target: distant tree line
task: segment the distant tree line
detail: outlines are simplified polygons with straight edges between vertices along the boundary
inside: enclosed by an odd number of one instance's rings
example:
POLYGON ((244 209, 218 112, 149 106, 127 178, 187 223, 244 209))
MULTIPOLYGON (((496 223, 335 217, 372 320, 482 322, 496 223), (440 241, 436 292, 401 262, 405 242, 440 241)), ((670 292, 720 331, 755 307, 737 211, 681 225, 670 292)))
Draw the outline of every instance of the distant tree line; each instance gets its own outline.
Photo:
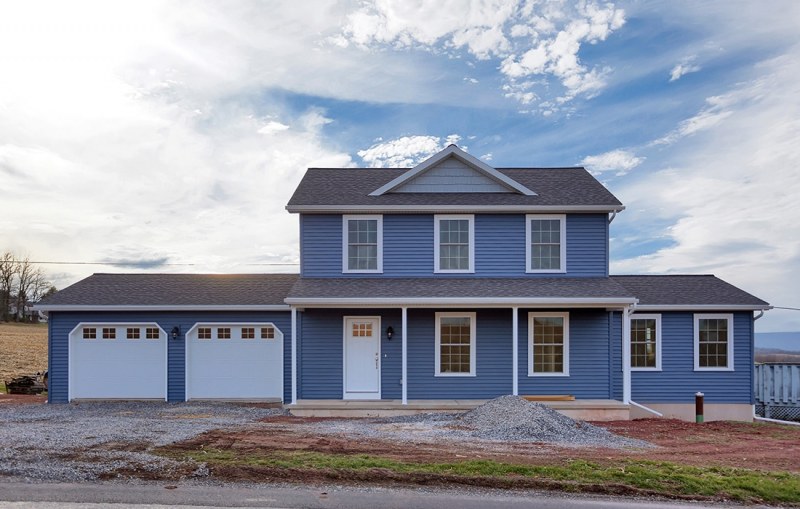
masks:
POLYGON ((13 253, 7 251, 0 254, 0 320, 5 321, 38 321, 38 314, 31 311, 30 306, 45 297, 51 295, 57 291, 55 287, 47 278, 44 272, 26 257, 20 258, 13 253))

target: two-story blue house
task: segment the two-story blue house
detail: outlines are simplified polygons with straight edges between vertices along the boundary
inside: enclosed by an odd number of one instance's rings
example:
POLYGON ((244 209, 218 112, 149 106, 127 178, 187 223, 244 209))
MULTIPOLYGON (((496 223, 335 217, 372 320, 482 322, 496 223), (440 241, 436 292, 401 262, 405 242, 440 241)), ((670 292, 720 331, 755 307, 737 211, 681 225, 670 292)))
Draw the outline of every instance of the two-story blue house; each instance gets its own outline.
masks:
POLYGON ((627 418, 658 413, 692 419, 695 392, 706 393, 706 419, 751 419, 752 407, 754 315, 771 307, 765 302, 713 276, 609 276, 609 226, 623 205, 583 168, 493 168, 452 145, 412 169, 309 169, 288 203, 288 212, 299 214, 301 271, 293 275, 96 274, 59 292, 38 307, 50 312, 50 402, 65 402, 78 399, 140 398, 179 401, 194 399, 275 399, 300 412, 324 414, 350 409, 379 413, 467 407, 500 395, 572 396, 576 399, 553 404, 562 411, 587 418, 627 418))

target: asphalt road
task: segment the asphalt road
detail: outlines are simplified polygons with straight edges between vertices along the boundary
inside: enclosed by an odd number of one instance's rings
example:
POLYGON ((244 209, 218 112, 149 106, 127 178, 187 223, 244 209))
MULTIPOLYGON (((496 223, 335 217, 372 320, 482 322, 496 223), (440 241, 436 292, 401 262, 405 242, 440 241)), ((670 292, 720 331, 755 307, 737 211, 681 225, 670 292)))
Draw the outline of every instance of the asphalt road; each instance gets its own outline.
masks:
POLYGON ((112 483, 88 484, 51 484, 0 482, 0 509, 44 509, 112 507, 116 509, 133 508, 140 509, 173 507, 177 506, 202 508, 215 507, 238 507, 334 509, 505 509, 529 508, 546 509, 628 509, 639 508, 654 509, 683 508, 702 509, 706 507, 718 509, 721 505, 708 505, 645 501, 615 498, 602 498, 534 493, 523 494, 494 491, 406 489, 387 489, 260 487, 173 485, 158 483, 143 485, 127 485, 112 483))

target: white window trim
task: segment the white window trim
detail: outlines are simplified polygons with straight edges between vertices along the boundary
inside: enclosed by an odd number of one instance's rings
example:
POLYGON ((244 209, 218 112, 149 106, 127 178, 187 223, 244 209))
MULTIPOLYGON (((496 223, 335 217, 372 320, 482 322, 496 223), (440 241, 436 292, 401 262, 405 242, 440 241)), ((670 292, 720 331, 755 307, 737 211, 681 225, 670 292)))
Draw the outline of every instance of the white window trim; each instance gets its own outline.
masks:
POLYGON ((472 377, 476 376, 476 312, 435 312, 435 377, 472 377), (470 373, 445 373, 441 372, 441 317, 466 317, 470 319, 470 373))
POLYGON ((526 273, 566 273, 566 267, 567 263, 566 254, 566 214, 527 214, 525 225, 526 233, 525 237, 526 241, 526 273), (560 251, 561 267, 558 269, 533 269, 531 262, 531 223, 533 219, 540 220, 560 220, 560 251))
POLYGON ((342 216, 342 273, 383 273, 383 215, 364 215, 346 214, 342 216), (348 254, 349 236, 348 225, 350 220, 376 220, 377 228, 377 260, 376 269, 349 269, 348 260, 348 254))
POLYGON ((454 214, 434 214, 434 273, 475 273, 475 245, 474 222, 474 215, 470 214, 452 215, 454 214), (440 269, 440 220, 468 220, 469 236, 469 269, 440 269))
POLYGON ((662 371, 662 351, 661 314, 633 314, 628 317, 629 325, 628 329, 629 333, 628 341, 631 348, 630 352, 632 352, 632 330, 629 323, 633 320, 655 320, 656 346, 656 367, 635 367, 631 366, 630 371, 636 371, 653 372, 662 371))
POLYGON ((569 312, 529 312, 528 317, 528 377, 569 377, 569 312), (563 318, 564 326, 563 351, 563 372, 543 373, 535 372, 533 359, 534 357, 534 319, 538 317, 559 317, 563 318))
POLYGON ((727 313, 710 313, 708 314, 694 314, 694 371, 734 371, 734 330, 733 332, 734 323, 733 314, 727 313), (724 319, 728 321, 728 335, 727 340, 728 344, 727 355, 727 367, 701 367, 699 363, 699 319, 724 319))

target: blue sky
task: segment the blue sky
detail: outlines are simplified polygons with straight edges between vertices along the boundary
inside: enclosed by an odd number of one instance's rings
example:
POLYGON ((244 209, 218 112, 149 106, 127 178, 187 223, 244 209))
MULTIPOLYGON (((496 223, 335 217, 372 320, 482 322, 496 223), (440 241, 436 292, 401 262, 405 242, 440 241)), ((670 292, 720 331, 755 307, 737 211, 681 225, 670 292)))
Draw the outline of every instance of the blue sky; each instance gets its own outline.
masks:
MULTIPOLYGON (((298 256, 297 219, 282 209, 307 166, 411 166, 453 141, 494 166, 586 166, 629 207, 612 224, 613 273, 713 273, 779 306, 800 307, 800 214, 795 202, 800 190, 800 5, 796 2, 588 2, 484 0, 383 0, 371 2, 51 2, 3 2, 0 9, 0 247, 42 261, 114 262, 128 265, 47 265, 49 273, 60 288, 90 273, 136 270, 218 272, 295 271, 298 256)), ((760 331, 800 330, 800 312, 773 310, 757 323, 760 331)))

